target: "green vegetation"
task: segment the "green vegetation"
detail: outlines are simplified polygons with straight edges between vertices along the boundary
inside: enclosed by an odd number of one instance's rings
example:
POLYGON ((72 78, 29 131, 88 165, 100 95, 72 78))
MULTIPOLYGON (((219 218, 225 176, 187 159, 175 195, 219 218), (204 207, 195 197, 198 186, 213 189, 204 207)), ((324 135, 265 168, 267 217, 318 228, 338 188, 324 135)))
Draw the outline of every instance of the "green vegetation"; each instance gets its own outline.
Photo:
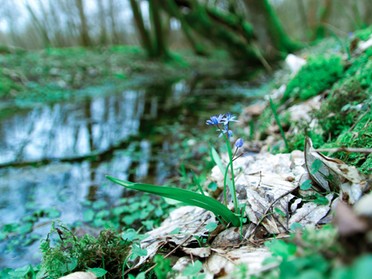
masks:
POLYGON ((97 94, 97 87, 113 87, 118 89, 141 87, 155 81, 160 83, 190 76, 196 70, 202 74, 208 71, 211 76, 218 75, 229 70, 230 63, 225 63, 226 53, 216 51, 207 58, 196 58, 191 52, 185 51, 179 54, 172 54, 173 59, 165 63, 157 61, 148 61, 146 55, 142 49, 136 46, 109 46, 111 47, 86 49, 81 47, 67 48, 49 48, 44 50, 14 53, 0 54, 0 62, 2 66, 0 73, 0 99, 5 100, 15 100, 18 105, 23 106, 38 103, 55 102, 80 98, 91 95, 97 94), (209 65, 213 64, 212 71, 209 65))
POLYGON ((62 226, 58 226, 53 229, 47 239, 42 242, 40 248, 43 254, 43 258, 40 273, 45 273, 50 279, 58 278, 73 271, 81 271, 95 269, 101 269, 107 272, 108 278, 120 278, 123 268, 123 264, 128 256, 130 249, 130 243, 122 238, 118 233, 108 230, 102 230, 97 238, 85 233, 82 237, 77 236, 70 230, 62 226), (59 238, 54 246, 52 243, 51 234, 58 234, 59 238))
POLYGON ((287 85, 287 87, 283 97, 283 101, 284 101, 290 98, 304 100, 306 100, 320 93, 329 88, 336 81, 340 78, 343 72, 343 68, 342 61, 340 57, 335 55, 328 57, 321 55, 309 58, 307 64, 301 68, 301 69, 291 81, 287 85))
POLYGON ((332 225, 326 225, 319 229, 306 229, 292 234, 289 240, 274 240, 265 244, 273 254, 273 258, 266 259, 267 265, 272 265, 276 263, 278 267, 257 277, 258 278, 281 278, 285 279, 304 278, 318 278, 351 279, 357 278, 360 279, 365 278, 366 274, 371 274, 372 270, 372 256, 367 254, 351 261, 351 264, 342 264, 334 259, 338 257, 342 258, 347 256, 347 252, 341 245, 337 236, 337 231, 332 225))

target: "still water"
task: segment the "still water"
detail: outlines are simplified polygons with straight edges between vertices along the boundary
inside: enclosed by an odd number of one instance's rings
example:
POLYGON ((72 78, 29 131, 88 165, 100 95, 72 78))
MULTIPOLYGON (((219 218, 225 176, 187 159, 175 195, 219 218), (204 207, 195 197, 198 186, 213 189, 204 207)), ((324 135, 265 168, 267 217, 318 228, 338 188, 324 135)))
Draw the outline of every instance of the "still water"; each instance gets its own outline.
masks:
MULTIPOLYGON (((19 222, 35 209, 55 209, 61 212, 60 220, 67 224, 82 220, 83 201, 88 200, 94 201, 102 199, 112 204, 123 195, 124 189, 105 180, 105 174, 134 181, 146 181, 160 184, 177 173, 180 150, 172 147, 180 130, 173 127, 182 126, 183 131, 199 129, 202 134, 207 116, 214 113, 225 112, 234 107, 238 111, 237 104, 244 105, 259 97, 255 89, 246 89, 247 85, 240 82, 222 80, 203 82, 181 80, 173 83, 159 84, 154 83, 140 89, 119 91, 112 90, 101 95, 77 101, 39 106, 32 109, 16 109, 0 121, 0 227, 5 224, 19 222)), ((40 261, 40 255, 37 251, 39 240, 28 248, 17 247, 8 252, 6 241, 0 242, 0 267, 16 267, 40 261)), ((42 239, 49 232, 50 224, 38 226, 35 231, 42 239)))

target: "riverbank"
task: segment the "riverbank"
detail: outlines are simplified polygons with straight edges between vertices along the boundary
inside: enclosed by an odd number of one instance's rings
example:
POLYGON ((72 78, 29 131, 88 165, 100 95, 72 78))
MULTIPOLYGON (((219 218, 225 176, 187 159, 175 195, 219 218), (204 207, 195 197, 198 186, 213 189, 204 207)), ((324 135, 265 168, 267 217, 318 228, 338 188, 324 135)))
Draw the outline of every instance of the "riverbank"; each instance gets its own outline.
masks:
POLYGON ((21 105, 50 102, 57 102, 86 96, 94 93, 91 88, 104 85, 118 86, 131 88, 156 81, 162 83, 181 79, 190 78, 194 75, 220 76, 232 73, 233 66, 225 53, 221 52, 214 52, 210 57, 198 57, 187 51, 172 54, 172 59, 166 61, 148 60, 141 48, 134 46, 111 46, 113 47, 88 49, 80 48, 63 48, 59 49, 53 48, 37 51, 20 51, 12 53, 0 54, 0 62, 2 66, 0 78, 0 100, 5 101, 15 101, 21 105))
MULTIPOLYGON (((129 202, 130 198, 123 199, 122 204, 107 210, 101 201, 92 201, 93 210, 86 211, 85 218, 102 229, 99 237, 88 236, 85 231, 81 237, 78 229, 71 230, 62 224, 56 224, 48 238, 42 242, 43 261, 40 267, 28 267, 14 271, 30 277, 32 273, 47 274, 53 278, 78 270, 89 270, 99 276, 105 274, 114 278, 129 273, 139 276, 168 277, 178 275, 193 278, 207 278, 211 276, 233 278, 251 275, 260 278, 296 278, 300 275, 324 278, 332 276, 352 276, 344 278, 359 278, 356 274, 368 274, 371 263, 369 235, 368 215, 362 210, 363 217, 356 212, 352 200, 361 198, 339 186, 340 172, 333 170, 330 176, 323 173, 324 169, 329 171, 328 160, 311 147, 305 148, 305 137, 309 137, 317 149, 335 151, 328 155, 346 161, 341 169, 351 188, 368 198, 371 167, 371 154, 367 152, 353 152, 352 149, 371 149, 371 139, 372 47, 361 48, 370 38, 371 30, 358 33, 353 37, 326 42, 297 55, 295 67, 278 72, 267 99, 243 109, 240 118, 240 125, 235 134, 245 138, 244 150, 247 155, 237 161, 240 190, 248 192, 239 200, 245 203, 248 218, 243 228, 244 234, 249 236, 243 242, 238 229, 231 228, 226 230, 220 226, 205 226, 205 217, 212 218, 210 223, 218 223, 208 212, 194 208, 179 208, 161 227, 160 222, 145 223, 150 220, 161 220, 173 207, 172 203, 160 201, 155 208, 148 209, 150 199, 138 197, 129 202), (349 211, 336 210, 340 221, 336 221, 333 216, 338 196, 344 197, 349 211), (356 166, 362 174, 357 187, 355 177, 347 178, 348 169, 356 166), (343 221, 350 222, 357 227, 356 231, 344 233, 343 221), (142 222, 142 232, 131 229, 131 218, 142 222), (284 193, 271 192, 267 189, 275 189, 274 180, 283 188, 284 193), (117 233, 121 220, 130 225, 123 231, 117 233), (85 255, 93 253, 91 247, 102 252, 87 260, 85 255), (317 158, 312 161, 306 160, 306 154, 317 158), (243 262, 243 259, 260 259, 260 261, 243 262), (310 175, 308 179, 301 180, 302 174, 310 175), (112 231, 102 231, 103 226, 109 227, 112 231), (269 176, 267 172, 275 173, 275 179, 269 176), (158 230, 153 230, 153 225, 160 226, 158 230), (273 201, 279 201, 280 205, 274 205, 273 201), (310 215, 314 211, 318 212, 316 216, 310 215), (232 242, 217 242, 226 239, 232 242), (260 208, 266 202, 268 207, 260 208)), ((193 174, 187 174, 187 168, 181 168, 181 178, 175 181, 186 185, 194 185, 193 191, 197 192, 200 187, 217 195, 224 181, 218 173, 207 174, 201 170, 210 168, 214 161, 207 159, 208 150, 199 157, 199 169, 192 168, 193 174)), ((197 150, 199 145, 191 144, 193 137, 174 147, 186 153, 191 149, 197 150)), ((216 137, 210 134, 203 140, 217 142, 216 137)), ((2 274, 7 275, 10 270, 4 270, 2 274)), ((186 154, 183 160, 190 159, 186 154)))

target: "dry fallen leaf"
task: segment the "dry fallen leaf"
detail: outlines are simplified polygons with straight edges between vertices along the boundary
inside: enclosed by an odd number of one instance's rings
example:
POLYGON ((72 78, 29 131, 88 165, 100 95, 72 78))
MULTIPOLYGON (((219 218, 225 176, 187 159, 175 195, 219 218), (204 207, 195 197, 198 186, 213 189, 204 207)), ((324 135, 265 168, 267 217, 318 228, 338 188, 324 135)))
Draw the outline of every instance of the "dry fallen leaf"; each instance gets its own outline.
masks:
POLYGON ((305 160, 307 169, 312 180, 320 187, 319 190, 328 192, 333 191, 340 191, 341 197, 343 201, 348 203, 353 204, 360 199, 367 186, 367 182, 366 181, 354 166, 349 166, 340 160, 331 158, 323 155, 314 149, 310 138, 307 137, 305 147, 305 160))

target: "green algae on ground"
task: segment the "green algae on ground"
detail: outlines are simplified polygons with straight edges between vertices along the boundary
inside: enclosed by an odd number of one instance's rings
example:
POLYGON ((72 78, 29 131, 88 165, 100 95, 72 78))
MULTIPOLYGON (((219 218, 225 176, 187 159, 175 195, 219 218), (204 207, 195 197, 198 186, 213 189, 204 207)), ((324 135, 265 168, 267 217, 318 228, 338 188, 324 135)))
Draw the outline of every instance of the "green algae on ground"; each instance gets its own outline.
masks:
POLYGON ((343 67, 341 57, 334 55, 328 57, 321 55, 309 58, 307 64, 303 66, 297 74, 287 85, 283 98, 284 101, 290 98, 305 100, 310 98, 316 95, 329 88, 335 81, 339 79, 343 72, 343 67))

